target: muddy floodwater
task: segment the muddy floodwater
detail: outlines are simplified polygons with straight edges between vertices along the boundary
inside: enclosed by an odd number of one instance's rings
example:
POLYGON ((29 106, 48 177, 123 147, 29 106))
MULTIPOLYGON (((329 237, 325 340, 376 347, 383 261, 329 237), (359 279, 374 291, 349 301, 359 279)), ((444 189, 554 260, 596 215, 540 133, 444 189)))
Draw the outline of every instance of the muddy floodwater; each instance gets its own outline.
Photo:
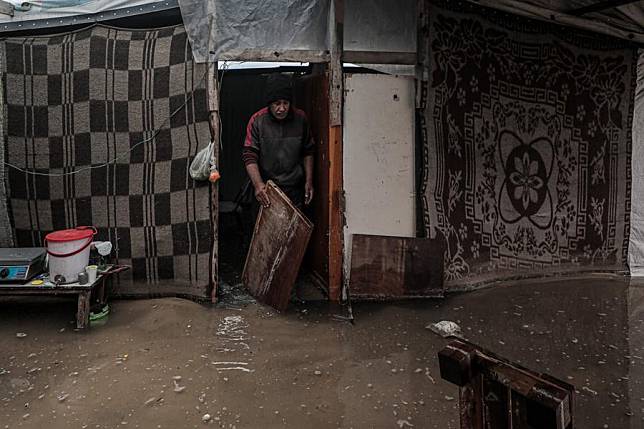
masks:
POLYGON ((459 324, 467 339, 536 371, 548 373, 576 386, 575 419, 577 428, 644 428, 644 282, 618 277, 597 277, 511 282, 471 293, 450 296, 446 299, 393 303, 354 303, 355 324, 344 322, 345 309, 320 302, 299 303, 284 315, 246 299, 216 306, 205 306, 181 299, 127 300, 113 301, 108 319, 84 332, 74 331, 74 299, 0 298, 0 428, 201 428, 458 428, 458 388, 441 380, 436 355, 448 342, 425 328, 430 323, 448 319, 459 324))

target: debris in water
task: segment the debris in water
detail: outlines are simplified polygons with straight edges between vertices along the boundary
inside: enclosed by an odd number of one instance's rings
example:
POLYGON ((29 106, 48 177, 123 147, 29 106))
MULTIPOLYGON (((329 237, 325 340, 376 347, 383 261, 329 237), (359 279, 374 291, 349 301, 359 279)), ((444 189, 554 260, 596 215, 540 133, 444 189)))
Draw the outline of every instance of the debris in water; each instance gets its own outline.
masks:
POLYGON ((409 427, 413 427, 415 426, 408 421, 406 420, 399 420, 398 419, 397 424, 400 427, 398 428, 409 427))
POLYGON ((202 421, 205 423, 209 422, 211 419, 212 418, 210 414, 207 413, 202 416, 202 421))
POLYGON ((592 394, 596 396, 598 393, 595 391, 586 386, 584 386, 580 389, 582 390, 592 394))
POLYGON ((69 394, 65 393, 62 394, 57 396, 58 401, 62 403, 63 402, 69 397, 69 394))
POLYGON ((441 321, 426 326, 426 328, 437 334, 444 338, 451 337, 461 337, 461 329, 459 325, 451 321, 441 321))
POLYGON ((175 379, 173 380, 174 384, 174 389, 173 389, 175 393, 182 393, 186 388, 186 386, 181 386, 179 385, 177 380, 175 379))
POLYGON ((318 370, 314 371, 314 374, 317 376, 321 376, 322 374, 322 372, 318 370))
POLYGON ((427 377, 432 383, 432 384, 436 384, 435 380, 431 375, 429 371, 429 368, 425 368, 425 374, 427 377))
MULTIPOLYGON (((240 367, 222 367, 224 368, 218 367, 217 370, 218 371, 238 370, 249 373, 252 373, 256 371, 254 370, 239 366, 240 367)), ((227 379, 225 379, 223 380, 227 381, 227 379)))
POLYGON ((147 401, 146 400, 144 404, 147 406, 149 406, 153 404, 153 403, 157 401, 157 399, 156 397, 151 397, 153 398, 149 398, 147 401))
POLYGON ((16 332, 16 337, 19 338, 23 338, 27 337, 27 334, 22 332, 18 332, 17 334, 16 332))

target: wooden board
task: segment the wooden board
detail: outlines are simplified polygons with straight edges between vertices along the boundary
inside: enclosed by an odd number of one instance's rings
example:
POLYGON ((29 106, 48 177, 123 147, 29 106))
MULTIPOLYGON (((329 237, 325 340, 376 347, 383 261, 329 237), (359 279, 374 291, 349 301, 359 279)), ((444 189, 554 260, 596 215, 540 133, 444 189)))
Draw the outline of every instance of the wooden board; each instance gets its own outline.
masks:
POLYGON ((256 222, 253 236, 242 276, 242 283, 258 301, 269 305, 280 311, 286 310, 297 275, 313 229, 313 224, 296 208, 292 204, 288 198, 273 182, 269 181, 267 185, 267 192, 271 203, 268 208, 261 208, 256 222))
POLYGON ((330 171, 329 152, 329 125, 328 78, 322 69, 319 74, 309 75, 296 81, 296 97, 295 104, 306 112, 309 120, 309 124, 316 144, 314 170, 314 197, 307 211, 315 224, 305 258, 305 266, 312 274, 312 278, 317 281, 317 285, 328 291, 329 277, 329 211, 330 207, 329 178, 330 171))
POLYGON ((501 357, 464 339, 460 339, 451 343, 438 353, 441 377, 460 387, 459 398, 461 429, 524 429, 529 428, 552 429, 574 429, 573 417, 575 389, 572 385, 543 373, 538 373, 501 357))
POLYGON ((389 299, 419 297, 443 297, 443 247, 439 239, 391 237, 355 234, 352 239, 352 259, 350 277, 350 293, 352 299, 389 299))

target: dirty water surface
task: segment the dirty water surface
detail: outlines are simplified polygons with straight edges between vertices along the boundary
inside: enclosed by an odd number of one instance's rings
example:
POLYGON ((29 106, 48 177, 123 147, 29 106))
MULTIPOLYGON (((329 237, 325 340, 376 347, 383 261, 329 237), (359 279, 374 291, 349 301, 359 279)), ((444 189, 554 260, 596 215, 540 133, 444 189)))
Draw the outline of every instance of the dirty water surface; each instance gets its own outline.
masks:
POLYGON ((457 387, 441 380, 436 355, 448 342, 425 328, 431 323, 446 319, 458 323, 467 339, 536 371, 548 373, 576 386, 575 418, 577 428, 638 428, 644 426, 644 331, 644 283, 614 276, 515 282, 440 300, 354 304, 355 325, 336 317, 343 309, 318 302, 299 303, 283 315, 249 300, 233 305, 205 306, 181 299, 131 300, 113 301, 108 319, 84 332, 74 331, 75 301, 66 299, 0 298, 0 427, 49 428, 185 428, 198 427, 245 428, 459 428, 457 387))

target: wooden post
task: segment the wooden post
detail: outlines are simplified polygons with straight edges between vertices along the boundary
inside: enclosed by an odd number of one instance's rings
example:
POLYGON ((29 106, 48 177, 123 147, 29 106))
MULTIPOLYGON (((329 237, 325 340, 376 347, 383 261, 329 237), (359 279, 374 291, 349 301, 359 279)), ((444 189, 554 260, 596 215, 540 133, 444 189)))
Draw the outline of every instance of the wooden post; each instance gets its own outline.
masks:
POLYGON ((329 66, 329 118, 330 122, 329 137, 329 235, 329 298, 333 301, 339 301, 341 297, 343 276, 343 199, 343 156, 342 151, 343 135, 342 122, 343 88, 342 58, 343 46, 344 0, 334 0, 334 14, 333 27, 331 33, 331 58, 329 66))
MULTIPOLYGON (((213 158, 212 160, 213 164, 218 166, 220 143, 220 127, 219 104, 218 74, 217 61, 207 63, 207 95, 209 115, 209 122, 212 140, 214 143, 213 158)), ((218 273, 218 209, 219 205, 218 190, 219 183, 210 183, 211 193, 211 221, 213 230, 212 241, 212 256, 210 270, 210 286, 211 302, 217 303, 218 273)))
POLYGON ((330 63, 330 88, 329 97, 330 107, 329 111, 331 127, 342 126, 343 83, 343 74, 342 70, 343 38, 344 6, 344 0, 334 0, 334 27, 331 32, 331 41, 330 52, 331 56, 330 63))
POLYGON ((81 291, 78 295, 77 323, 77 329, 85 329, 89 324, 90 302, 90 297, 91 291, 87 290, 88 291, 81 291))

